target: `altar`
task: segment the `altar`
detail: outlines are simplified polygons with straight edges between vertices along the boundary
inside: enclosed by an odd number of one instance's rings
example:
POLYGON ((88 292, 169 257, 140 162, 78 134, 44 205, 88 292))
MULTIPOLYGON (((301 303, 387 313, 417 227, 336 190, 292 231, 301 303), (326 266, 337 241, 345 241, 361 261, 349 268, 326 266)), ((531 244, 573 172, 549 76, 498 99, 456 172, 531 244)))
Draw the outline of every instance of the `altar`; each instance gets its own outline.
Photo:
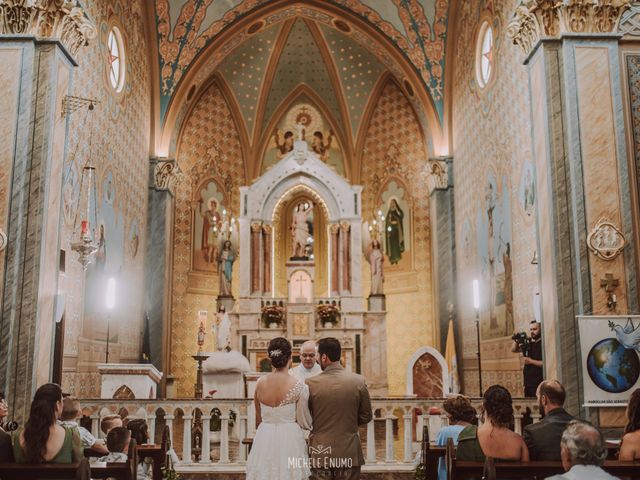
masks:
POLYGON ((218 306, 224 306, 230 317, 229 348, 241 353, 255 372, 271 371, 266 347, 271 339, 283 335, 293 343, 294 353, 305 340, 335 337, 341 341, 343 352, 343 363, 346 368, 365 375, 372 395, 386 395, 388 390, 386 358, 386 314, 378 301, 370 311, 361 281, 362 263, 364 256, 361 199, 362 186, 350 184, 308 148, 307 142, 299 140, 294 143, 293 150, 249 186, 240 187, 240 213, 238 224, 239 297, 235 300, 226 295, 218 296, 218 306))

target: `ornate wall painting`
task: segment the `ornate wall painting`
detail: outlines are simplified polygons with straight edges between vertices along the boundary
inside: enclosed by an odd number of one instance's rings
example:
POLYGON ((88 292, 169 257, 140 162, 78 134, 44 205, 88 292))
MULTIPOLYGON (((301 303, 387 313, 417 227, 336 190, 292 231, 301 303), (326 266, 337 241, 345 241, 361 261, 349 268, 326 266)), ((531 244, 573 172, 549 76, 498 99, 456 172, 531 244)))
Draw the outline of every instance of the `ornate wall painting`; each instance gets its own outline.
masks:
POLYGON ((480 285, 484 286, 480 293, 481 303, 481 334, 484 339, 498 338, 511 335, 514 327, 513 308, 511 229, 511 214, 508 182, 506 176, 501 176, 499 181, 494 171, 490 170, 485 181, 483 197, 479 203, 477 214, 477 245, 479 266, 480 285))
POLYGON ((68 226, 73 226, 75 219, 76 209, 80 195, 80 174, 77 166, 73 160, 67 164, 65 171, 63 190, 63 214, 65 222, 68 226))
POLYGON ((318 109, 309 102, 305 97, 301 98, 294 102, 285 115, 281 118, 269 139, 269 143, 263 159, 261 171, 263 173, 276 163, 293 149, 293 142, 298 139, 298 123, 304 127, 304 137, 309 146, 309 150, 315 153, 322 160, 337 171, 341 175, 345 175, 343 156, 338 140, 331 126, 318 109))
POLYGON ((192 270, 213 273, 218 272, 217 265, 217 260, 220 241, 220 230, 224 214, 230 214, 226 205, 226 200, 221 188, 212 178, 202 183, 196 192, 193 205, 193 214, 192 257, 192 270))
POLYGON ((465 219, 462 224, 461 231, 461 240, 463 258, 468 264, 472 257, 472 251, 473 247, 472 242, 472 237, 471 224, 469 219, 465 219))
POLYGON ((384 232, 385 268, 389 271, 412 270, 412 235, 411 208, 409 194, 403 183, 399 180, 392 179, 386 185, 380 196, 376 211, 381 210, 385 218, 384 232))
POLYGON ((127 239, 129 251, 132 259, 136 258, 139 249, 140 243, 140 230, 138 220, 134 219, 129 228, 127 239))
POLYGON ((518 198, 520 205, 527 217, 533 217, 535 210, 536 195, 535 188, 535 175, 533 163, 526 161, 523 166, 522 172, 519 184, 518 193, 518 198))

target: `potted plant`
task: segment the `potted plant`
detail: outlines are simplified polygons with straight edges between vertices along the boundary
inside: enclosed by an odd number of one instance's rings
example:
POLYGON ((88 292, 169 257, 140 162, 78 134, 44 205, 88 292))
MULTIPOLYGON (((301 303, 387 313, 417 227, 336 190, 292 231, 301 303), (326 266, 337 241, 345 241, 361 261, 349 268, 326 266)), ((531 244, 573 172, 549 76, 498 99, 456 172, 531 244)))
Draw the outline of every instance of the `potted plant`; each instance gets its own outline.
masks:
MULTIPOLYGON (((221 417, 222 413, 220 409, 215 406, 212 411, 210 422, 210 439, 212 443, 220 443, 221 439, 221 430, 222 422, 221 417)), ((229 414, 228 426, 230 431, 234 427, 237 416, 236 412, 230 409, 229 414)))
POLYGON ((261 316, 262 321, 265 327, 272 328, 277 328, 281 326, 284 320, 284 316, 285 312, 283 307, 278 305, 267 305, 262 307, 261 316))
POLYGON ((335 304, 321 304, 317 306, 317 314, 321 324, 326 328, 333 328, 338 322, 340 314, 340 310, 335 304))

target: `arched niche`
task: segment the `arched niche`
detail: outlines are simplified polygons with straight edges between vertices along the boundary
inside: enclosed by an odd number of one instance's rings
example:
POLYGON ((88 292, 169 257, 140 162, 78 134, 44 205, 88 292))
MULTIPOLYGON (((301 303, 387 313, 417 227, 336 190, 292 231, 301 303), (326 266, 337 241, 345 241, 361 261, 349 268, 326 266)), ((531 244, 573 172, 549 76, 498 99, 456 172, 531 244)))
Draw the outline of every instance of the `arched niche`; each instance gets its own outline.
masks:
POLYGON ((446 361, 438 350, 429 346, 424 346, 417 350, 408 361, 407 368, 407 395, 412 395, 423 396, 433 398, 441 398, 450 392, 449 371, 446 361))

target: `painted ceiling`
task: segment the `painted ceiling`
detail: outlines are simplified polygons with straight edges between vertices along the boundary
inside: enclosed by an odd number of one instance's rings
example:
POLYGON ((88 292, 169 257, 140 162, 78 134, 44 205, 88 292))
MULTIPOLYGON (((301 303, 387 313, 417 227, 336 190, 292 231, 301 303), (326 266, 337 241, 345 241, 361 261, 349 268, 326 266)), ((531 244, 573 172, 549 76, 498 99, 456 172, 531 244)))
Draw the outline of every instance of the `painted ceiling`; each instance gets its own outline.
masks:
MULTIPOLYGON (((299 84, 305 84, 321 98, 335 120, 343 128, 348 125, 352 135, 356 135, 370 92, 383 71, 398 72, 395 62, 358 31, 341 32, 323 15, 303 3, 291 2, 293 10, 265 17, 265 27, 256 35, 239 35, 234 44, 209 62, 212 68, 220 73, 231 89, 241 110, 249 136, 257 128, 264 128, 282 100, 299 84), (263 109, 261 118, 257 118, 259 108, 263 109), (272 77, 266 78, 267 71, 274 73, 272 77)), ((418 72, 442 122, 443 114, 444 69, 448 0, 323 0, 344 9, 348 9, 375 27, 395 44, 418 72)), ((228 26, 236 20, 267 4, 271 0, 155 0, 160 69, 161 113, 162 118, 178 85, 198 55, 228 26)))

